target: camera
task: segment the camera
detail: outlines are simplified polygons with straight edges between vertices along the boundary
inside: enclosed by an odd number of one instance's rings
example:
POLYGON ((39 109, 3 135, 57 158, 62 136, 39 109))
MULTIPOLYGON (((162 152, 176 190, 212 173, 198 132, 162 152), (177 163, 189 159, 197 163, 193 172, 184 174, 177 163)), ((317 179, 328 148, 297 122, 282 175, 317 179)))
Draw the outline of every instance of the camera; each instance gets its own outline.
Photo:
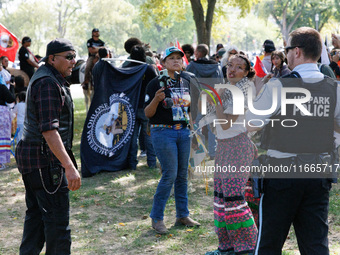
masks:
POLYGON ((168 80, 169 78, 170 80, 169 74, 168 76, 168 72, 165 68, 165 70, 161 70, 158 79, 160 81, 160 85, 161 87, 165 87, 168 80))
POLYGON ((10 83, 14 83, 15 82, 15 78, 13 74, 12 76, 11 74, 10 83))
POLYGON ((338 55, 340 56, 340 51, 338 50, 333 49, 330 54, 331 56, 338 55))
POLYGON ((160 71, 160 74, 158 78, 160 82, 160 86, 165 88, 164 92, 165 94, 165 98, 162 102, 162 106, 166 109, 170 109, 173 105, 173 102, 171 98, 170 91, 167 87, 167 83, 170 78, 168 74, 168 71, 165 69, 160 71))

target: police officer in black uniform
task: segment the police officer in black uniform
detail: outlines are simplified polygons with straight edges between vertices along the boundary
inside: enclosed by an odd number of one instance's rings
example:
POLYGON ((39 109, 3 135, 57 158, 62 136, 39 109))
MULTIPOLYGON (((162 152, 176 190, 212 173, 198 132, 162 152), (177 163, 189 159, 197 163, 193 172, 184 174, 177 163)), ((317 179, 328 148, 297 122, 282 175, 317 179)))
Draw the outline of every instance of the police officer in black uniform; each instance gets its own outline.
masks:
POLYGON ((311 173, 315 168, 320 172, 320 167, 327 165, 329 170, 332 163, 334 144, 333 134, 340 125, 340 106, 338 98, 340 94, 335 81, 321 74, 317 66, 317 61, 321 55, 322 41, 319 32, 306 26, 297 29, 290 34, 286 50, 289 68, 293 71, 288 79, 272 80, 265 85, 254 102, 254 108, 258 110, 266 110, 270 109, 276 97, 273 91, 278 90, 276 109, 271 114, 257 115, 249 111, 245 114, 249 132, 261 129, 260 124, 255 122, 260 120, 273 126, 268 134, 268 149, 265 164, 270 167, 280 167, 276 173, 266 174, 264 181, 264 194, 262 194, 259 210, 260 212, 259 235, 255 252, 256 255, 280 255, 292 223, 294 227, 301 255, 329 255, 328 242, 328 216, 329 194, 331 186, 331 177, 324 173, 311 173), (281 94, 292 100, 299 100, 301 95, 296 93, 283 93, 282 88, 291 89, 291 87, 307 89, 311 96, 308 101, 302 104, 289 104, 283 108, 287 101, 281 100, 281 94), (286 166, 285 170, 281 166, 286 166))

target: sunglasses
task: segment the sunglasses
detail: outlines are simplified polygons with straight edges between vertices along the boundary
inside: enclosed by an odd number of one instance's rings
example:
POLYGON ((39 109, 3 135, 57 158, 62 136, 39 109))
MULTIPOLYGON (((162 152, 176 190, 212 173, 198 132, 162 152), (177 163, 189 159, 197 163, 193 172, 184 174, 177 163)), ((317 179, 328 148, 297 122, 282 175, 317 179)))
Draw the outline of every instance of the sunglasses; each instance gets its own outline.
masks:
POLYGON ((289 50, 296 48, 304 48, 304 46, 289 46, 284 48, 286 56, 288 54, 289 50))
POLYGON ((68 60, 71 61, 76 58, 76 54, 70 54, 65 56, 61 55, 53 55, 55 56, 59 56, 63 57, 68 60))

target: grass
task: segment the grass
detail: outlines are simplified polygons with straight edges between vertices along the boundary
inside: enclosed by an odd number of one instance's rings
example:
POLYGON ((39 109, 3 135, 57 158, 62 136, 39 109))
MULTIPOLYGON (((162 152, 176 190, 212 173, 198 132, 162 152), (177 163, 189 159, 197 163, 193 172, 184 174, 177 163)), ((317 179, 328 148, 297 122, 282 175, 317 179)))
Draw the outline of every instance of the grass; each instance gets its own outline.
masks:
MULTIPOLYGON (((70 224, 72 231, 72 254, 78 255, 117 254, 203 254, 207 251, 217 249, 218 242, 213 225, 213 189, 212 176, 208 176, 209 185, 208 196, 205 192, 205 184, 200 174, 195 174, 191 181, 194 191, 189 194, 189 207, 192 217, 200 221, 202 227, 190 229, 183 227, 174 227, 175 217, 175 209, 174 198, 170 197, 165 210, 165 223, 169 228, 169 234, 161 236, 156 234, 151 227, 149 215, 152 206, 153 196, 161 175, 159 169, 147 169, 145 160, 141 160, 136 171, 104 172, 82 180, 82 186, 78 191, 70 192, 71 214, 70 224)), ((9 170, 0 173, 0 255, 11 255, 18 254, 18 248, 20 244, 25 213, 24 188, 21 176, 17 170, 14 159, 12 159, 9 170)), ((335 185, 331 193, 330 216, 330 241, 332 254, 340 254, 339 234, 340 230, 340 189, 335 185)), ((80 165, 80 140, 86 114, 83 99, 75 99, 75 120, 74 151, 79 167, 80 165)), ((294 232, 291 231, 283 254, 288 255, 298 254, 294 232)))

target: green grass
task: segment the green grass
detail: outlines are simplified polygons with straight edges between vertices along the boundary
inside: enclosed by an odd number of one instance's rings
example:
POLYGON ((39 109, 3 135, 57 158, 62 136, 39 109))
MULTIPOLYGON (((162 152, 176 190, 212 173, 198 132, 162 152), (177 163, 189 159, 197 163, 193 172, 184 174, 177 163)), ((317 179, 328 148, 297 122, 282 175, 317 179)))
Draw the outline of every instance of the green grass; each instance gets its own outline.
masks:
POLYGON ((329 212, 331 216, 332 214, 332 220, 335 225, 340 226, 340 188, 338 185, 336 186, 333 185, 333 187, 330 193, 330 203, 329 212))
MULTIPOLYGON (((169 235, 158 236, 152 229, 149 216, 155 191, 161 174, 158 169, 147 169, 145 160, 141 160, 136 171, 104 172, 82 180, 82 187, 78 190, 70 193, 71 215, 70 225, 72 230, 72 255, 133 254, 203 254, 207 251, 217 249, 218 241, 214 231, 213 218, 213 183, 210 175, 208 195, 206 195, 204 180, 199 174, 195 174, 195 178, 191 180, 192 186, 195 190, 189 194, 189 207, 192 217, 201 223, 201 228, 194 228, 190 231, 184 227, 174 227, 176 209, 174 197, 170 197, 165 210, 165 223, 169 229, 169 235)), ((16 169, 15 162, 13 158, 10 165, 11 169, 0 173, 0 255, 11 255, 18 254, 18 248, 20 244, 25 213, 24 188, 21 176, 16 169)), ((75 99, 75 118, 74 151, 78 165, 80 166, 80 139, 86 115, 83 99, 75 99)), ((340 232, 340 192, 338 186, 334 186, 331 193, 330 216, 331 233, 335 234, 340 232)), ((296 254, 297 247, 294 232, 290 231, 288 243, 283 254, 288 255, 296 254)), ((332 254, 340 254, 340 246, 339 239, 334 236, 330 241, 332 254)))

